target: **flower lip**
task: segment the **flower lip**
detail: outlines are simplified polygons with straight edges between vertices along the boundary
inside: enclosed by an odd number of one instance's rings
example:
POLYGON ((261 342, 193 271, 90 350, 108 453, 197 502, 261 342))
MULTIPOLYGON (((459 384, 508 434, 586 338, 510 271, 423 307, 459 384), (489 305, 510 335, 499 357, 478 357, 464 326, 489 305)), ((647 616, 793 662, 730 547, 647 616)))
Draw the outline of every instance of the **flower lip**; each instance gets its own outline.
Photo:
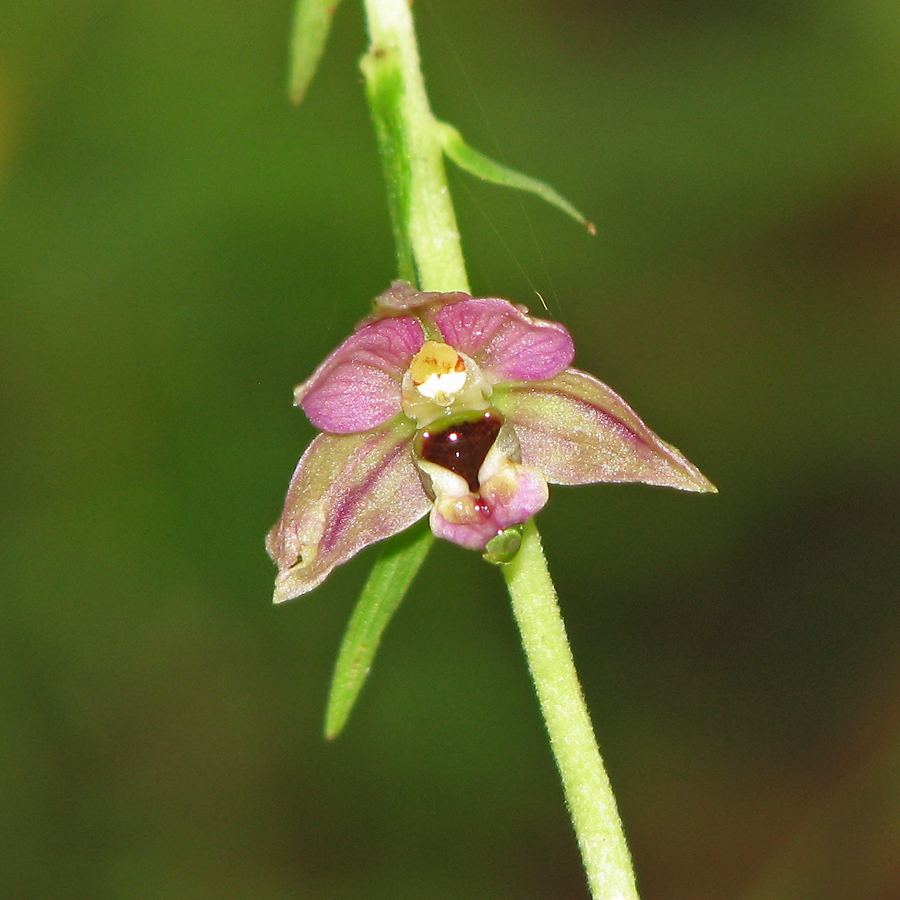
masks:
POLYGON ((443 421, 439 420, 417 434, 414 443, 415 458, 436 464, 463 477, 473 495, 479 491, 479 472, 486 457, 496 441, 503 424, 502 416, 495 410, 488 410, 474 418, 470 415, 453 417, 443 421))
POLYGON ((541 472, 511 459, 501 436, 488 451, 477 475, 478 492, 474 493, 461 475, 434 463, 418 459, 418 465, 430 478, 435 499, 430 516, 432 531, 438 536, 470 549, 483 550, 490 541, 508 528, 522 524, 542 509, 548 499, 548 485, 541 472))

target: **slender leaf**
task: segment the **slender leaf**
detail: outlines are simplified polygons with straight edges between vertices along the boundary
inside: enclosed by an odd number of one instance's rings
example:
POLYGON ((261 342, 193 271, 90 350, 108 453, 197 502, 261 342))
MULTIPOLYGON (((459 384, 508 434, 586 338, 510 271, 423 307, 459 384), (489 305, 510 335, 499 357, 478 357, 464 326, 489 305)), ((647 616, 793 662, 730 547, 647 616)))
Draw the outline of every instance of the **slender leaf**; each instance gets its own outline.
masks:
POLYGON ((289 87, 291 99, 297 104, 301 102, 313 77, 324 50, 334 14, 341 0, 298 0, 296 8, 291 43, 291 61, 289 87))
POLYGON ((592 234, 596 234, 596 227, 568 201, 550 186, 495 161, 469 146, 455 127, 443 122, 436 122, 442 146, 447 157, 464 170, 481 179, 534 194, 556 207, 580 223, 592 234))
POLYGON ((384 630, 399 606, 432 545, 434 539, 426 521, 388 540, 370 575, 352 615, 341 645, 332 680, 325 722, 325 737, 331 740, 340 733, 346 722, 369 673, 384 630))

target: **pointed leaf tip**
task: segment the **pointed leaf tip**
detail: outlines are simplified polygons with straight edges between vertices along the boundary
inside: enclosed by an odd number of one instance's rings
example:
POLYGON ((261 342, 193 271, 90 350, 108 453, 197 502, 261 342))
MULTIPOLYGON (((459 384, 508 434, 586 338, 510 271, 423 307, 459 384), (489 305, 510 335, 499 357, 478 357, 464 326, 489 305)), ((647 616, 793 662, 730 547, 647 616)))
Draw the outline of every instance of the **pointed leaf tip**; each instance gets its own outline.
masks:
POLYGON ((694 492, 716 493, 717 489, 682 453, 656 435, 621 397, 593 376, 576 369, 570 368, 555 377, 541 382, 504 386, 494 393, 495 405, 512 420, 520 442, 523 462, 541 469, 551 484, 581 484, 607 482, 640 482, 694 492))
POLYGON ((325 737, 329 740, 336 738, 343 729, 368 675, 383 632, 402 601, 435 539, 425 523, 387 540, 381 555, 373 568, 349 622, 335 665, 325 718, 325 737))
POLYGON ((481 179, 534 194, 559 209, 584 226, 590 234, 596 235, 596 227, 566 199, 554 189, 545 183, 508 167, 493 160, 468 145, 457 129, 445 122, 435 122, 445 155, 462 169, 481 179))
POLYGON ((291 55, 289 85, 290 98, 297 106, 301 103, 318 66, 324 50, 334 14, 341 0, 298 0, 296 8, 291 41, 291 55))

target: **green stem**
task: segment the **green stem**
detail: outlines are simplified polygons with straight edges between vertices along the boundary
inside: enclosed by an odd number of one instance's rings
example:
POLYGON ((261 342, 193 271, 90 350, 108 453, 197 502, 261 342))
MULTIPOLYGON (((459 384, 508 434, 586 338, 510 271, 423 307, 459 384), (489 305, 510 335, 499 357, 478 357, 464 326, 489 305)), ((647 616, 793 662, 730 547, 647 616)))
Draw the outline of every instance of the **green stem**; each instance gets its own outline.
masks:
POLYGON ((409 0, 364 0, 371 46, 361 65, 364 74, 387 180, 401 276, 408 276, 410 254, 419 286, 428 291, 469 291, 468 283, 455 214, 446 178, 439 127, 430 109, 421 70, 409 0))
MULTIPOLYGON (((371 45, 361 64, 387 182, 400 274, 429 291, 469 291, 457 224, 444 169, 441 126, 431 113, 422 75, 409 0, 364 0, 371 45)), ((526 525, 522 547, 515 559, 504 567, 515 615, 561 777, 594 900, 636 900, 637 896, 630 859, 612 793, 595 741, 536 527, 531 521, 526 525)))
POLYGON ((520 553, 504 569, 513 609, 563 785, 567 802, 585 867, 592 896, 597 900, 634 900, 638 897, 630 858, 612 790, 603 765, 581 689, 537 529, 533 520, 526 524, 520 553))

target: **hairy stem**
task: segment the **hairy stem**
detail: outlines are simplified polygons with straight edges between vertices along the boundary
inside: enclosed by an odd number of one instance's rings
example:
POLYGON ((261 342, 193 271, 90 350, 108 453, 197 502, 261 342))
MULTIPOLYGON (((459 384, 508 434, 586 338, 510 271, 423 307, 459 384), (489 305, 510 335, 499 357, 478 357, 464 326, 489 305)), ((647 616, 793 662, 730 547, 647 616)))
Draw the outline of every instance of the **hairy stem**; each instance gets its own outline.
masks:
POLYGON ((634 900, 638 897, 630 858, 612 790, 603 765, 574 665, 564 626, 536 527, 532 519, 526 526, 520 552, 504 569, 513 609, 561 778, 570 814, 584 863, 591 892, 595 900, 634 900))

